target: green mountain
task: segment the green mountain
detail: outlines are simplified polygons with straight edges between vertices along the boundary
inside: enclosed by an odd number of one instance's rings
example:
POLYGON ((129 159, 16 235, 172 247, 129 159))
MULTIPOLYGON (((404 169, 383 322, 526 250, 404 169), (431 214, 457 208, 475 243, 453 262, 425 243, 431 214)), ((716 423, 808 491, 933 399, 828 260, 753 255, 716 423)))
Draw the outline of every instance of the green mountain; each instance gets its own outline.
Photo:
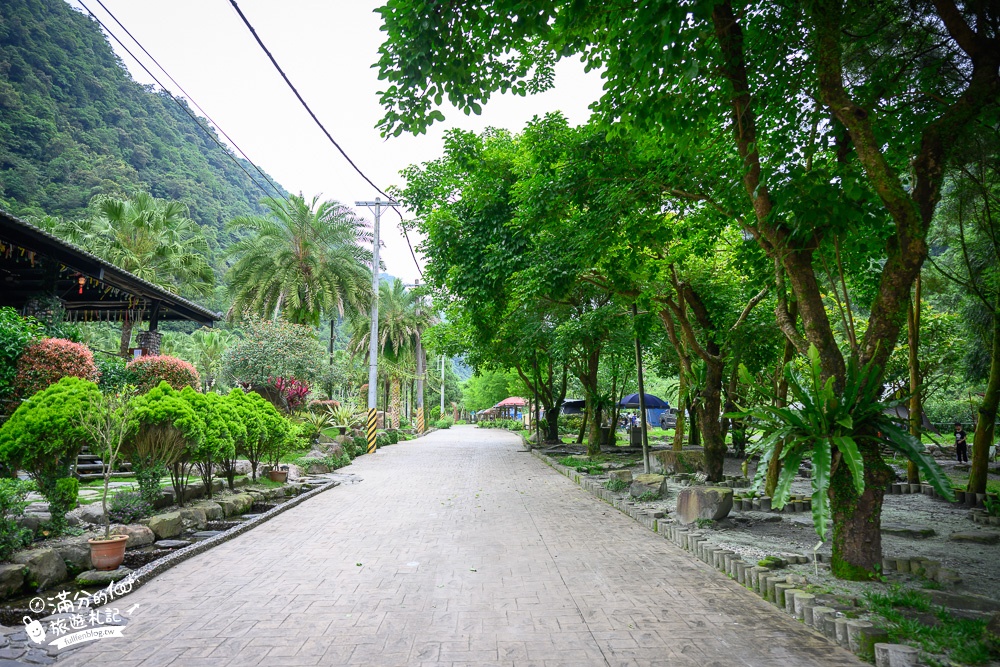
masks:
MULTIPOLYGON (((122 195, 144 188, 157 197, 182 201, 190 208, 191 217, 204 227, 211 243, 225 245, 221 232, 226 221, 235 216, 256 212, 263 193, 243 171, 165 94, 134 82, 96 22, 60 0, 3 0, 0 4, 0 205, 20 216, 55 215, 70 218, 82 216, 91 198, 99 193, 122 195)), ((267 186, 247 161, 239 160, 244 168, 267 186)))

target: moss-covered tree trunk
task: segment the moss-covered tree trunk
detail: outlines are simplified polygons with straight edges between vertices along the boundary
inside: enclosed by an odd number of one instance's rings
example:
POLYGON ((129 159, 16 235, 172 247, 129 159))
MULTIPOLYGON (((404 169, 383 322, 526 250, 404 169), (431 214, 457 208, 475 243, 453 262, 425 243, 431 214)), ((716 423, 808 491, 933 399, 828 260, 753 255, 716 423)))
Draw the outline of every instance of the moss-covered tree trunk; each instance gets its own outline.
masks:
POLYGON ((892 471, 884 462, 875 443, 859 439, 859 446, 865 465, 865 488, 861 494, 857 493, 848 467, 835 454, 835 469, 832 475, 829 493, 833 523, 831 570, 836 577, 850 580, 863 581, 875 579, 881 571, 881 511, 886 487, 892 477, 892 471))
POLYGON ((717 482, 724 480, 724 466, 726 450, 726 446, 720 417, 721 413, 721 393, 723 378, 723 363, 706 362, 706 382, 701 392, 701 397, 697 409, 701 435, 704 443, 705 470, 708 481, 717 482))
POLYGON ((1000 299, 998 299, 997 307, 994 313, 990 372, 987 388, 978 412, 979 419, 974 436, 970 473, 967 492, 985 493, 986 489, 990 446, 993 442, 996 418, 1000 404, 1000 299))
POLYGON ((598 392, 598 375, 600 355, 600 348, 595 348, 588 351, 582 365, 577 372, 577 376, 581 383, 585 396, 587 414, 589 415, 590 425, 587 442, 587 455, 595 455, 600 453, 601 442, 602 408, 598 392))
POLYGON ((400 429, 401 395, 401 379, 397 376, 391 377, 390 400, 390 417, 392 429, 400 429))

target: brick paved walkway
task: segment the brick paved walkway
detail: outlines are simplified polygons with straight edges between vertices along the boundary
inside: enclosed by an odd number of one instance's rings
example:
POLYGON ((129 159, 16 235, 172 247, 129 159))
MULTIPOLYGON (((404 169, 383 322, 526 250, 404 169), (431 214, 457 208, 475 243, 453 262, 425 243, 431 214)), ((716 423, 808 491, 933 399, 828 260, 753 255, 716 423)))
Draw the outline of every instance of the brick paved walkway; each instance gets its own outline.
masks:
POLYGON ((629 665, 823 667, 860 665, 854 658, 607 505, 601 503, 527 453, 518 453, 520 440, 504 432, 458 427, 364 457, 344 471, 361 475, 365 482, 328 491, 259 528, 179 565, 123 600, 123 608, 140 603, 122 639, 104 639, 60 659, 59 665, 112 664, 126 666, 363 665, 385 667, 394 665, 621 666, 629 665))

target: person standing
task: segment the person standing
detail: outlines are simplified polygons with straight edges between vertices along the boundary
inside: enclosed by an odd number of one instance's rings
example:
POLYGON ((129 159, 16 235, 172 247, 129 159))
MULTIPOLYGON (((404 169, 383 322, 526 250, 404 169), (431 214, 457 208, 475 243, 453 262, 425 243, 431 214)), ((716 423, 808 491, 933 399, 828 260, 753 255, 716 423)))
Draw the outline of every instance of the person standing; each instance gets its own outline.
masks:
POLYGON ((968 462, 968 446, 966 433, 961 423, 956 421, 954 424, 955 430, 954 437, 955 435, 956 454, 958 462, 968 462))

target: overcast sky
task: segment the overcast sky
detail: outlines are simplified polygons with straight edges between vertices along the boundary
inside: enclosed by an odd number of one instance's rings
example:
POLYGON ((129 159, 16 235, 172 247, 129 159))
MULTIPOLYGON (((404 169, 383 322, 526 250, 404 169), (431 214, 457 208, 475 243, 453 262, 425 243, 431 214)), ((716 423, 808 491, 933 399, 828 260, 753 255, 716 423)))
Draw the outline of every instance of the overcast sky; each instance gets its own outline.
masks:
MULTIPOLYGON (((382 38, 376 0, 239 0, 239 5, 296 87, 345 151, 382 188, 403 184, 398 172, 407 166, 441 156, 443 132, 451 126, 478 131, 490 125, 519 131, 533 116, 560 109, 575 125, 589 118, 588 105, 600 96, 601 81, 596 74, 585 74, 577 60, 560 63, 554 90, 534 97, 498 96, 484 107, 483 116, 468 116, 445 108, 446 122, 435 125, 426 135, 382 139, 374 126, 383 114, 376 95, 382 86, 373 67, 382 38)), ((378 194, 357 175, 321 133, 270 64, 227 0, 103 0, 104 4, 222 128, 261 167, 291 192, 323 196, 352 206, 356 200, 371 200, 378 194)), ((383 258, 388 272, 410 283, 419 276, 393 212, 383 217, 383 258)), ((131 43, 94 0, 82 1, 134 51, 131 43)), ((111 43, 137 81, 154 83, 112 39, 111 43)), ((70 5, 82 11, 79 1, 68 0, 70 5)), ((159 76, 153 63, 144 63, 159 76)))

